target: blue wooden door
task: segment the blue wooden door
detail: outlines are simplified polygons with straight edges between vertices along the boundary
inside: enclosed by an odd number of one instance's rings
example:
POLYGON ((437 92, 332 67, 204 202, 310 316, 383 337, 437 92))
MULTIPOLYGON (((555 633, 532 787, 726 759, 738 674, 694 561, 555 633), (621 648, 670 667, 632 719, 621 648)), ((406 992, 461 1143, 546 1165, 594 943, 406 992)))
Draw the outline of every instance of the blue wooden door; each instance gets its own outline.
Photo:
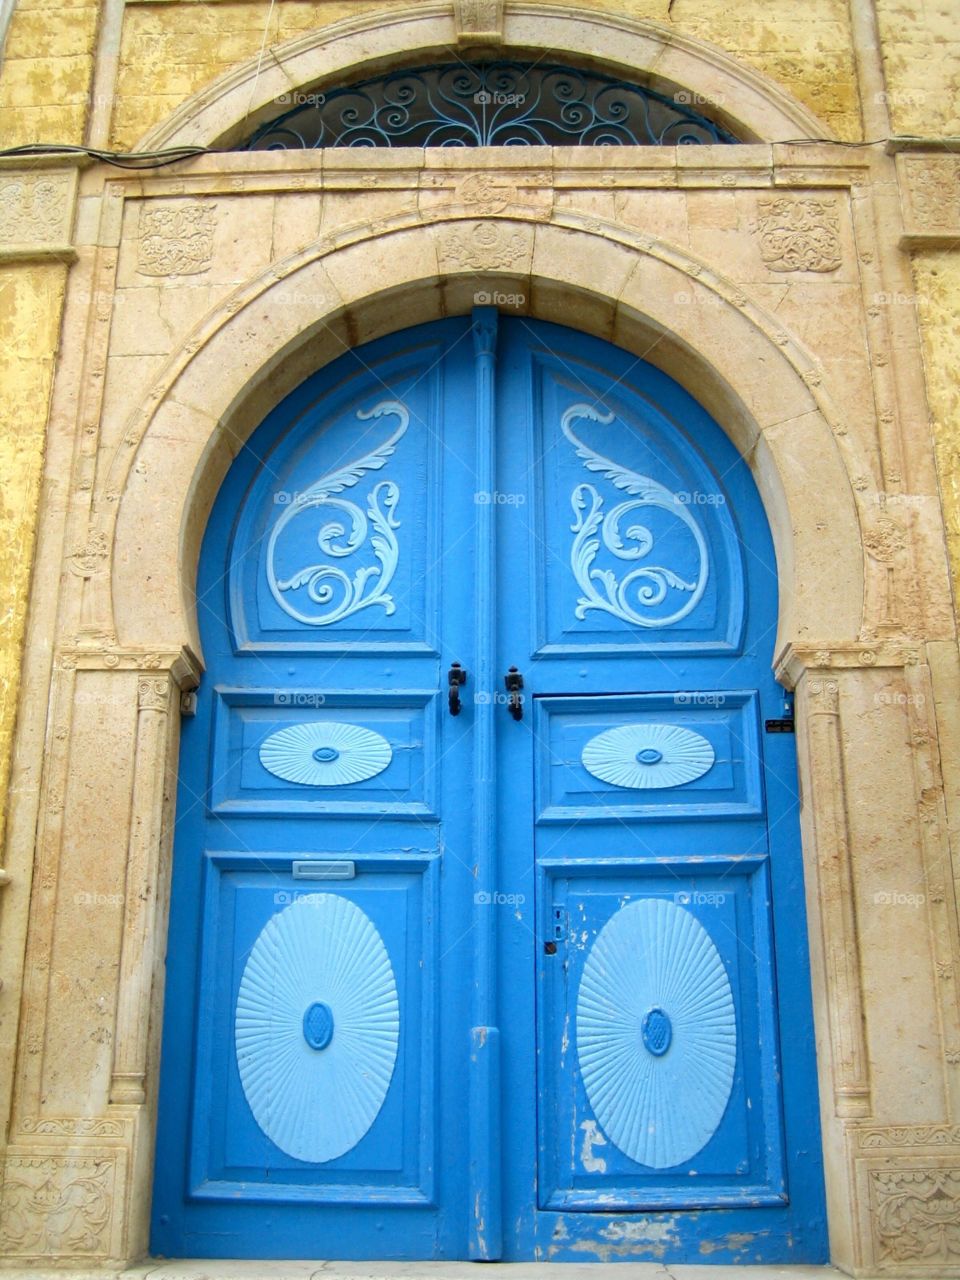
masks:
POLYGON ((672 380, 615 348, 560 327, 480 312, 420 328, 354 351, 301 386, 269 416, 237 459, 219 495, 203 546, 197 597, 207 670, 195 719, 184 723, 172 896, 153 1232, 156 1253, 192 1256, 821 1261, 826 1247, 792 735, 764 731, 784 714, 784 695, 770 675, 778 592, 769 530, 747 469, 716 424, 672 380))

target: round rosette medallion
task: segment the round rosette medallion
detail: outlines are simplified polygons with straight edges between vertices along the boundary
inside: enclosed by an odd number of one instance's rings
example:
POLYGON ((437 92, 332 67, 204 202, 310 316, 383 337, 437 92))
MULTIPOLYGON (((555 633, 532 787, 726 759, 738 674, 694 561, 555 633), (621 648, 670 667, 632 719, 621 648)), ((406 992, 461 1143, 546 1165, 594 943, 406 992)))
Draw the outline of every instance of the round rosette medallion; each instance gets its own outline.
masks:
POLYGON ((399 1037, 399 1001, 392 964, 379 931, 360 906, 339 895, 319 893, 302 897, 271 918, 260 933, 247 960, 237 998, 235 1021, 237 1063, 245 1097, 260 1128, 286 1155, 316 1164, 333 1160, 352 1149, 371 1128, 383 1104, 395 1069, 399 1037))
POLYGON ((603 1131, 632 1161, 658 1170, 686 1163, 709 1142, 721 1122, 730 1097, 736 1061, 737 1036, 733 995, 723 962, 707 931, 691 913, 661 898, 630 902, 615 913, 598 933, 585 963, 578 994, 576 1027, 578 1060, 587 1098, 603 1131))

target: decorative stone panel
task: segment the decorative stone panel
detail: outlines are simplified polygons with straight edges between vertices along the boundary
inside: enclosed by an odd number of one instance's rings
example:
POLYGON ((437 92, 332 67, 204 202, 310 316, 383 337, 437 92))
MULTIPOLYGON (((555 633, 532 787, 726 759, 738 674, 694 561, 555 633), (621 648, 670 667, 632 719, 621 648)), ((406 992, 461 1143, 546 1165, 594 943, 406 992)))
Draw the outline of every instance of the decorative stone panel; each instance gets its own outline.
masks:
POLYGON ((454 0, 454 13, 458 43, 469 45, 480 43, 501 43, 503 39, 504 0, 454 0))
POLYGON ((905 243, 928 247, 954 247, 960 234, 960 157, 939 154, 899 155, 897 160, 904 224, 905 243))
POLYGON ((213 257, 216 223, 216 206, 206 201, 156 201, 141 208, 139 223, 138 270, 141 275, 168 277, 201 274, 208 269, 213 257))
POLYGON ((7 1258, 47 1262, 67 1258, 92 1262, 108 1257, 115 1249, 114 1224, 119 1208, 118 1150, 88 1150, 76 1155, 53 1152, 7 1153, 0 1199, 0 1253, 7 1258))
POLYGON ((0 261, 43 258, 72 259, 75 255, 70 242, 76 191, 76 170, 32 169, 28 172, 0 170, 0 261))
POLYGON ((470 224, 463 224, 451 230, 444 236, 441 248, 441 266, 475 271, 496 270, 511 271, 517 269, 528 253, 528 245, 523 235, 504 224, 493 221, 481 221, 470 224))
POLYGON ((874 1266, 885 1269, 919 1268, 918 1274, 945 1276, 960 1276, 960 1167, 938 1167, 919 1163, 891 1168, 869 1168, 869 1213, 873 1228, 874 1266))
POLYGON ((835 271, 841 266, 840 232, 838 205, 834 199, 808 196, 777 196, 758 200, 758 215, 755 230, 760 255, 765 265, 774 272, 793 272, 808 271, 822 273, 835 271))

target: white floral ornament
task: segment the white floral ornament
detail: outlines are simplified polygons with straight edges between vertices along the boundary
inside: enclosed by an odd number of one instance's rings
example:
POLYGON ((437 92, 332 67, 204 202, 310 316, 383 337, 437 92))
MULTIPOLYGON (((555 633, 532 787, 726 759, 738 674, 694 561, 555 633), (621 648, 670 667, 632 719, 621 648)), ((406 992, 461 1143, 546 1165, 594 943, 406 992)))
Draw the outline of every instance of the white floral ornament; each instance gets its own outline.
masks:
POLYGON ((581 620, 591 611, 603 611, 633 625, 659 629, 681 621, 697 607, 706 589, 710 571, 708 547, 703 532, 680 495, 672 492, 658 481, 636 472, 591 448, 574 433, 571 423, 583 419, 609 426, 616 416, 583 402, 571 406, 561 417, 561 429, 588 471, 602 473, 605 479, 631 496, 604 513, 604 500, 592 484, 576 484, 570 499, 576 517, 571 529, 575 535, 571 549, 571 569, 582 592, 574 613, 581 620), (697 573, 692 582, 667 565, 647 563, 647 557, 654 551, 656 538, 639 514, 651 508, 669 512, 688 530, 696 547, 697 573), (602 547, 618 561, 637 564, 620 578, 613 570, 593 566, 602 547), (673 611, 658 615, 649 612, 665 603, 673 611), (624 529, 626 517, 639 520, 624 529))
POLYGON ((271 735, 260 745, 259 756, 263 768, 284 780, 309 786, 342 786, 366 780, 382 772, 392 762, 391 744, 380 734, 360 726, 342 722, 319 721, 289 726, 271 735))
POLYGON ((397 607, 388 589, 398 566, 399 548, 395 532, 400 523, 395 514, 400 496, 399 485, 387 479, 376 484, 368 494, 366 511, 348 499, 336 496, 353 487, 369 471, 383 469, 408 427, 410 415, 403 403, 386 399, 367 411, 356 412, 360 421, 394 415, 400 422, 389 439, 375 450, 322 477, 288 505, 273 526, 268 541, 266 571, 269 588, 278 605, 293 619, 311 626, 327 626, 372 605, 381 606, 389 616, 397 607), (279 578, 277 566, 278 542, 292 521, 298 520, 302 526, 304 513, 327 515, 315 536, 316 544, 327 559, 305 565, 289 576, 279 578), (367 545, 367 540, 378 565, 359 565, 350 573, 332 561, 352 557, 367 545), (306 591, 306 601, 297 594, 306 591))
POLYGON ((672 788, 694 780, 708 772, 715 762, 714 749, 708 740, 691 730, 672 725, 658 724, 632 724, 607 730, 590 739, 581 751, 582 764, 594 777, 617 786, 636 789, 672 788))

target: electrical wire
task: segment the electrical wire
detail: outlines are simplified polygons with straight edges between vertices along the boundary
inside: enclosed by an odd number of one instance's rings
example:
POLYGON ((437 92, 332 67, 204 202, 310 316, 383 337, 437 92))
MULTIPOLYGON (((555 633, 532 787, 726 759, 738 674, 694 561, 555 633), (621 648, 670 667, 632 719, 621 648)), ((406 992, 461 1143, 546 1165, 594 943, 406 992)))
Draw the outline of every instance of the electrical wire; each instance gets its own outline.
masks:
POLYGON ((11 157, 36 158, 63 155, 83 155, 123 169, 133 170, 161 168, 200 155, 223 153, 223 149, 195 146, 186 146, 155 151, 125 153, 65 144, 44 144, 38 143, 19 146, 0 150, 0 158, 11 157))
MULTIPOLYGON (((127 170, 147 170, 161 168, 202 155, 234 154, 244 148, 221 148, 201 146, 184 146, 146 152, 119 152, 74 145, 50 143, 35 143, 0 150, 0 158, 34 158, 79 154, 127 170)), ((891 142, 901 144, 919 144, 938 151, 948 150, 960 152, 960 138, 931 139, 915 135, 898 135, 894 137, 857 142, 823 138, 802 138, 782 141, 771 145, 827 145, 850 149, 884 146, 891 142)))

